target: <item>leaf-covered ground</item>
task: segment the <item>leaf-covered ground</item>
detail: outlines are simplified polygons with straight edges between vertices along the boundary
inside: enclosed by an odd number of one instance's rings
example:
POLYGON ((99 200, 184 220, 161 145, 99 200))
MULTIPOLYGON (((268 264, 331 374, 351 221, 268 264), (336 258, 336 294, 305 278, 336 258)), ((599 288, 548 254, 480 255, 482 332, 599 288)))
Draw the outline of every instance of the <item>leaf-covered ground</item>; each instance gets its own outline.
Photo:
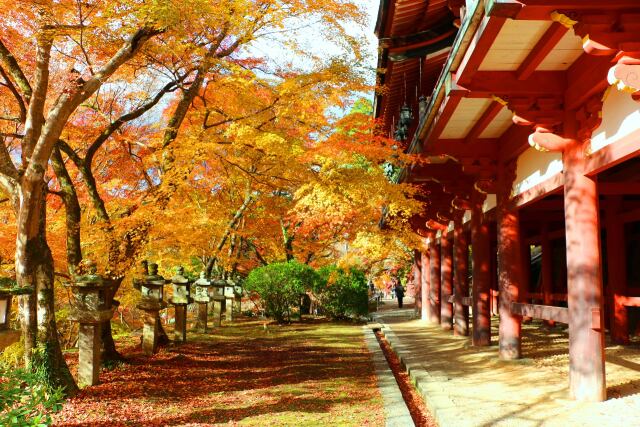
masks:
POLYGON ((164 348, 152 357, 145 357, 129 338, 129 347, 124 350, 128 363, 101 373, 101 384, 85 389, 64 404, 62 411, 54 415, 55 426, 116 426, 169 425, 205 426, 216 425, 279 426, 329 425, 334 426, 383 426, 384 420, 381 397, 377 388, 372 364, 359 326, 320 322, 283 326, 271 325, 265 330, 261 322, 241 321, 216 330, 208 335, 189 333, 189 343, 164 348))

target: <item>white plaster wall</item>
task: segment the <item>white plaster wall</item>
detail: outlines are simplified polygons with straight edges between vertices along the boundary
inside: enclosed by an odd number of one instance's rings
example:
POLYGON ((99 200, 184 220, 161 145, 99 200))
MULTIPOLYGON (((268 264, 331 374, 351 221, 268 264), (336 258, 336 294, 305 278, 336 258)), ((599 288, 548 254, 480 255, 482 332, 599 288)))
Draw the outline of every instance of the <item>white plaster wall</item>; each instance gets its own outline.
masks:
POLYGON ((466 210, 463 216, 463 223, 465 224, 470 221, 471 221, 471 212, 470 210, 466 210))
POLYGON ((634 101, 629 93, 620 91, 613 87, 608 90, 603 106, 601 125, 593 132, 591 140, 591 152, 593 153, 621 139, 637 129, 640 125, 640 103, 634 101))
POLYGON ((487 196, 483 204, 483 212, 487 212, 496 207, 497 203, 495 194, 487 194, 487 196))
POLYGON ((533 148, 529 148, 517 158, 517 163, 516 178, 513 185, 512 192, 513 196, 520 194, 549 179, 555 175, 563 171, 562 157, 561 153, 542 152, 538 151, 533 148))

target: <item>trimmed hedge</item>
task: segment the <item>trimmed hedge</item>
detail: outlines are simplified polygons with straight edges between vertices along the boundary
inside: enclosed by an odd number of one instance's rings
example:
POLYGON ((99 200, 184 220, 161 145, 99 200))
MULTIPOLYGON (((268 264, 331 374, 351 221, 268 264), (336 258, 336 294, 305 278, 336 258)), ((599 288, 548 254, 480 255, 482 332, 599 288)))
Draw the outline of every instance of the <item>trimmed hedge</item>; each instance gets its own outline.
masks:
POLYGON ((319 277, 315 270, 307 265, 293 260, 289 262, 274 263, 252 270, 246 280, 245 287, 248 291, 257 293, 264 302, 266 313, 280 323, 290 320, 292 308, 299 306, 301 295, 309 289, 316 287, 319 277))
POLYGON ((318 298, 323 312, 334 318, 346 318, 364 316, 368 315, 368 295, 367 280, 363 271, 353 268, 347 270, 333 266, 326 266, 317 271, 322 279, 314 289, 314 292, 318 298))

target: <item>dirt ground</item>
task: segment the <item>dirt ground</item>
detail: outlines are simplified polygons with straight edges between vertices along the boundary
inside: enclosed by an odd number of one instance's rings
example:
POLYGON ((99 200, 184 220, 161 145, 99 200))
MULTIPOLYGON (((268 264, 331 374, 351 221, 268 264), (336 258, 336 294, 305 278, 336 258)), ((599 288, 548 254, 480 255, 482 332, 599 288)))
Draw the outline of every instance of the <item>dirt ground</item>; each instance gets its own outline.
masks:
POLYGON ((600 403, 578 403, 569 399, 568 376, 568 335, 565 326, 548 327, 537 321, 523 325, 523 360, 511 362, 499 361, 497 353, 497 318, 493 319, 493 345, 488 348, 474 348, 467 337, 455 337, 449 332, 442 331, 439 326, 428 325, 418 320, 410 320, 414 310, 398 310, 394 302, 388 301, 381 313, 397 336, 401 350, 409 363, 418 363, 429 373, 426 382, 437 408, 437 416, 442 425, 455 426, 640 426, 640 342, 635 342, 628 346, 606 345, 607 401, 600 403))
MULTIPOLYGON (((156 355, 149 357, 140 352, 139 337, 131 336, 118 343, 127 359, 127 363, 101 373, 101 384, 84 389, 76 396, 65 402, 61 411, 53 415, 55 425, 71 427, 144 426, 215 426, 220 425, 267 426, 384 426, 384 412, 371 357, 366 347, 361 325, 313 320, 283 326, 257 321, 239 319, 207 334, 189 333, 187 343, 165 347, 156 355)), ((72 365, 77 363, 77 355, 69 355, 72 365)))

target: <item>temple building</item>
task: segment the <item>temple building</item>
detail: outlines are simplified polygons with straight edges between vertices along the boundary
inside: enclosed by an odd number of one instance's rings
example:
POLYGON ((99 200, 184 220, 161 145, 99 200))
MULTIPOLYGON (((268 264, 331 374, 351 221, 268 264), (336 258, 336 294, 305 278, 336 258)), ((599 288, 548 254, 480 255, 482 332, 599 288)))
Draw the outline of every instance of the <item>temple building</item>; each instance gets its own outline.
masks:
POLYGON ((413 273, 419 316, 459 335, 469 335, 474 346, 497 344, 502 359, 524 358, 521 348, 521 322, 534 318, 569 325, 569 378, 571 397, 584 402, 606 400, 605 339, 627 345, 640 331, 640 0, 381 0, 376 31, 379 40, 378 83, 374 111, 387 133, 399 141, 407 153, 419 153, 423 162, 402 170, 397 179, 421 185, 427 208, 411 220, 414 230, 425 239, 425 247, 416 249, 413 273), (499 316, 499 335, 491 337, 491 317, 499 316))

